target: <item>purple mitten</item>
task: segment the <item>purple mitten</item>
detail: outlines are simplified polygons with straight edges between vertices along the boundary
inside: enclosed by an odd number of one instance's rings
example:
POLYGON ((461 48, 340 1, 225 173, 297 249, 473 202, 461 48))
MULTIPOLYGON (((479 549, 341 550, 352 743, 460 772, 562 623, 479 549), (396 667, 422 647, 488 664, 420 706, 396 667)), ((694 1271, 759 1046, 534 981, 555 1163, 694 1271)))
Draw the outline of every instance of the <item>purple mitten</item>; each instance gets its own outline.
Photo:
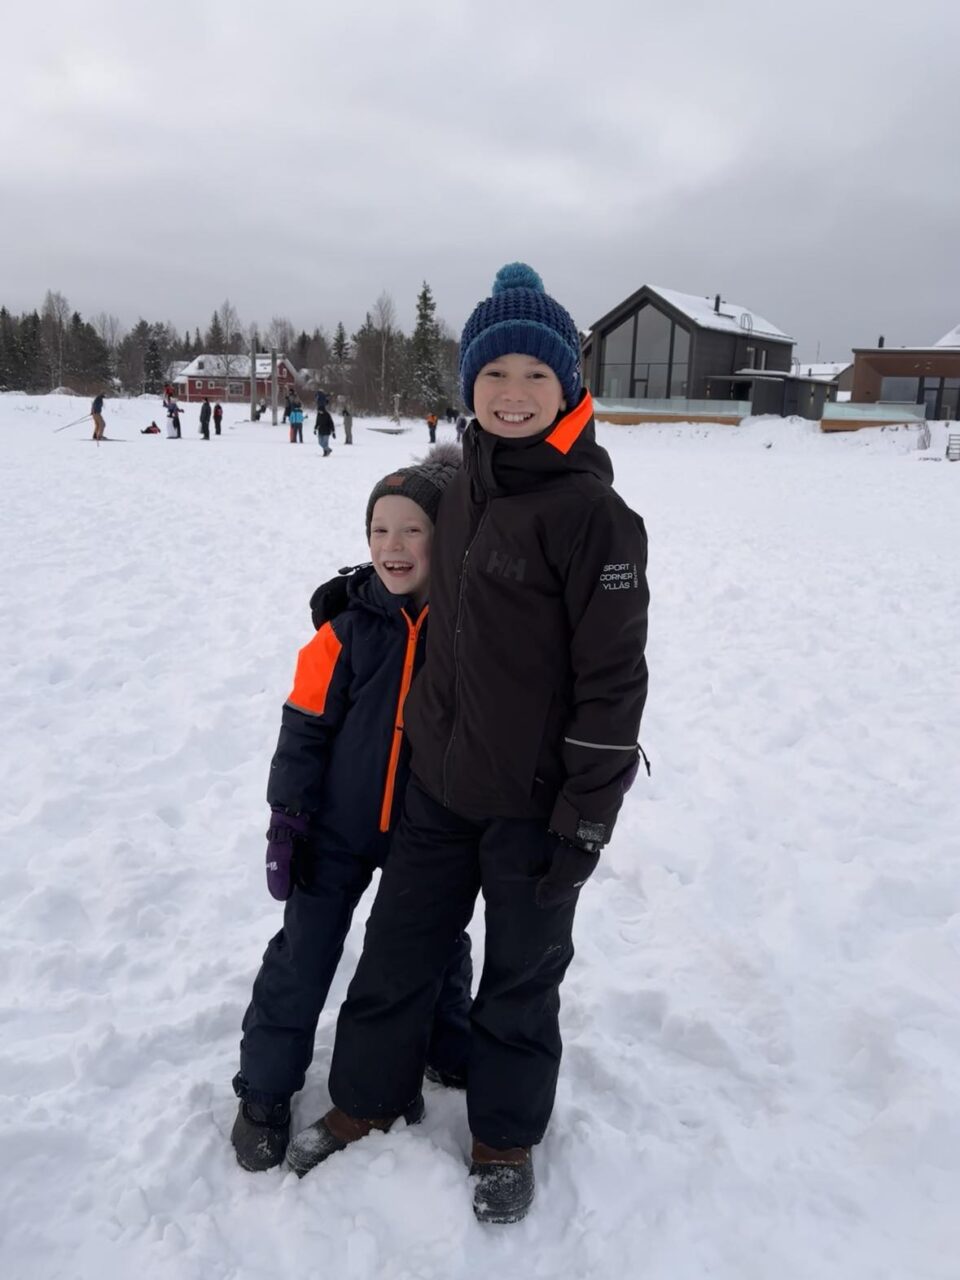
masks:
POLYGON ((268 844, 266 854, 266 873, 269 892, 277 900, 284 901, 291 896, 294 882, 293 867, 296 840, 307 835, 308 823, 304 815, 292 815, 278 809, 271 809, 271 824, 266 833, 268 844))

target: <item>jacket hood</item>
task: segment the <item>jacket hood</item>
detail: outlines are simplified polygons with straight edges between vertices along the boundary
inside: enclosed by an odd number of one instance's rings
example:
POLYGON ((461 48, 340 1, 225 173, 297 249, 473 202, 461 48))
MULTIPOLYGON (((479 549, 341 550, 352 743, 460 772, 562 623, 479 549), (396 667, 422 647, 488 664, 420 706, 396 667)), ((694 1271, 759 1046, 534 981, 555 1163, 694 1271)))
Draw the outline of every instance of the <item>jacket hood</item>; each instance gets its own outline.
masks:
POLYGON ((508 439, 488 434, 474 418, 464 436, 464 466, 472 481, 489 496, 502 496, 525 492, 576 473, 591 475, 607 486, 612 486, 614 473, 609 453, 596 442, 592 398, 586 389, 576 407, 562 414, 552 425, 536 435, 518 439, 508 439))
POLYGON ((411 598, 406 595, 396 595, 390 592, 381 581, 372 564, 359 569, 347 578, 347 608, 352 609, 360 609, 376 613, 382 616, 394 618, 404 609, 411 618, 416 618, 418 612, 411 598))

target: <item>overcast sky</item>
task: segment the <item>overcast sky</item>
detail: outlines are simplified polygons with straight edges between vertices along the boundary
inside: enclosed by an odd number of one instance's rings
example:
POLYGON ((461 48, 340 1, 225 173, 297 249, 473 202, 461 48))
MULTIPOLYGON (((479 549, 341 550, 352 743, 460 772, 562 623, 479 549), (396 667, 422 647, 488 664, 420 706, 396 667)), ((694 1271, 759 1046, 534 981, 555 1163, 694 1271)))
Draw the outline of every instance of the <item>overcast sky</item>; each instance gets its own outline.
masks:
POLYGON ((271 0, 163 0, 146 8, 117 0, 45 1, 4 10, 0 59, 0 301, 15 312, 40 306, 47 288, 59 290, 87 317, 100 311, 203 327, 226 296, 246 323, 286 314, 297 326, 356 327, 384 289, 409 329, 420 281, 430 281, 442 316, 457 330, 505 260, 528 260, 584 329, 644 282, 731 300, 758 311, 797 339, 800 357, 844 358, 853 345, 920 344, 935 340, 960 321, 960 0, 656 0, 271 0))

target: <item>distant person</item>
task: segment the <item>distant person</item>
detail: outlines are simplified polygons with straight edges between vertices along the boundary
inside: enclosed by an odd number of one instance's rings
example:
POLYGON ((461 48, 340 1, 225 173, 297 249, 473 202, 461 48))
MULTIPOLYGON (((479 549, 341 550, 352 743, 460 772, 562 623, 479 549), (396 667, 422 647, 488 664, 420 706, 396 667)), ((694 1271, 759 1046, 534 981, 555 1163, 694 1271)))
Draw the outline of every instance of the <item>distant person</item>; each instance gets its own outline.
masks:
POLYGON ((318 389, 315 396, 316 402, 316 409, 319 411, 328 407, 328 394, 325 390, 318 389))
POLYGON ((429 412, 426 418, 426 421, 428 426, 429 438, 430 443, 436 443, 436 430, 438 422, 438 416, 433 412, 429 412))
POLYGON ((456 410, 452 407, 448 406, 445 411, 445 418, 448 424, 454 424, 456 419, 456 410))
POLYGON ((174 399, 171 397, 165 400, 165 404, 167 415, 167 439, 181 439, 180 412, 179 407, 174 399))
POLYGON ((289 416, 289 430, 291 443, 303 443, 303 437, 302 433, 304 416, 303 408, 298 398, 294 397, 292 400, 289 416))
POLYGON ((335 424, 328 410, 324 408, 317 412, 314 430, 318 437, 318 441, 325 457, 331 455, 330 442, 331 437, 335 435, 335 424))
POLYGON ((289 419, 290 411, 292 407, 292 397, 290 393, 285 394, 284 412, 282 418, 282 424, 286 424, 289 419))
POLYGON ((218 403, 214 406, 213 413, 213 421, 216 435, 219 436, 221 433, 221 425, 223 413, 222 406, 218 403))
POLYGON ((145 428, 141 430, 141 434, 161 434, 159 426, 157 425, 155 421, 151 421, 151 423, 145 428))
POLYGON ((105 424, 102 414, 104 399, 103 393, 98 393, 94 399, 91 406, 91 415, 94 426, 92 439, 98 442, 104 438, 105 424))
POLYGON ((457 416, 455 424, 456 438, 458 444, 462 444, 462 438, 468 424, 467 416, 462 412, 457 416))
POLYGON ((202 403, 200 411, 200 434, 204 440, 209 440, 210 436, 211 406, 207 397, 205 397, 202 403))
POLYGON ((344 404, 342 411, 342 422, 344 433, 344 444, 348 445, 352 445, 352 435, 353 415, 348 405, 344 404))

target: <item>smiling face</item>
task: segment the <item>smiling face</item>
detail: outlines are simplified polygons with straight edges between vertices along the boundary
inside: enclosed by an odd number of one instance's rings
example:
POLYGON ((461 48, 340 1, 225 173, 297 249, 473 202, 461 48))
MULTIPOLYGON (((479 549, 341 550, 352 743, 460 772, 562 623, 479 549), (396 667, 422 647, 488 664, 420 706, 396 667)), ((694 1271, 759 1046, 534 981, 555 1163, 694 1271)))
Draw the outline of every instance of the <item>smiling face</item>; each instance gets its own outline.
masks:
POLYGON ((506 438, 521 438, 534 435, 552 425, 561 409, 567 408, 560 383, 552 368, 533 357, 519 354, 509 354, 500 357, 483 366, 477 376, 473 389, 474 411, 480 426, 490 434, 506 438))
POLYGON ((399 494, 379 497, 373 508, 369 541, 371 558, 379 578, 392 594, 411 596, 419 609, 425 602, 429 591, 430 559, 433 536, 433 523, 420 506, 411 499, 399 494))

